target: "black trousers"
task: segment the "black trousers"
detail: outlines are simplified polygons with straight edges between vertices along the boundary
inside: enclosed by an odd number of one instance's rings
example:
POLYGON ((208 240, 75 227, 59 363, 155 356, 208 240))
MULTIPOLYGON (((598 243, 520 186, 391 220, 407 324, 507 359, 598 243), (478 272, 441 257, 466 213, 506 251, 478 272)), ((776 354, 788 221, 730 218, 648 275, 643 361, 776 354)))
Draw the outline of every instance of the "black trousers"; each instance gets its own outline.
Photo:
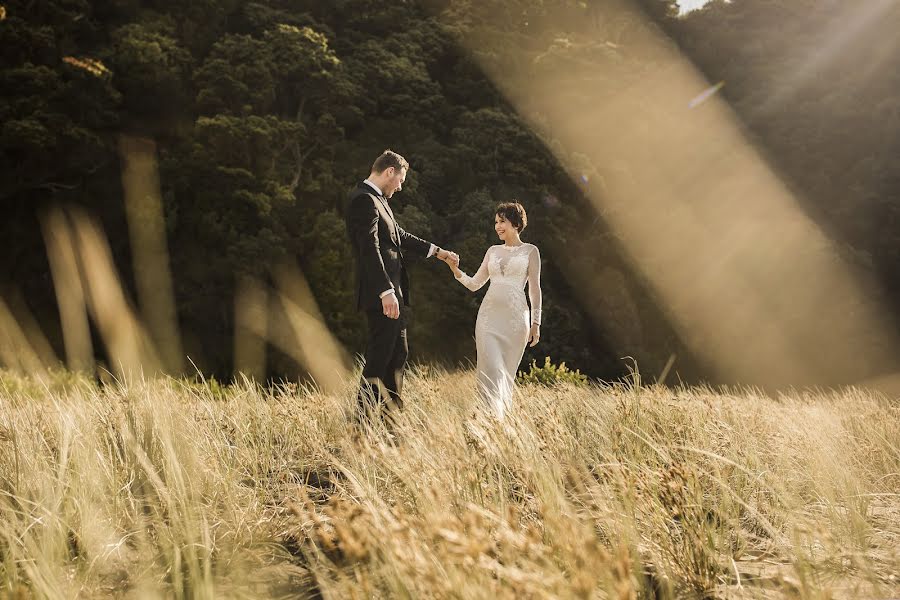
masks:
POLYGON ((408 309, 401 305, 399 319, 391 319, 385 316, 381 310, 366 310, 368 337, 362 379, 358 396, 358 406, 362 421, 369 421, 382 413, 388 398, 392 401, 392 409, 400 409, 403 405, 402 396, 403 372, 409 352, 407 335, 408 309), (385 398, 379 382, 383 385, 389 397, 385 398))

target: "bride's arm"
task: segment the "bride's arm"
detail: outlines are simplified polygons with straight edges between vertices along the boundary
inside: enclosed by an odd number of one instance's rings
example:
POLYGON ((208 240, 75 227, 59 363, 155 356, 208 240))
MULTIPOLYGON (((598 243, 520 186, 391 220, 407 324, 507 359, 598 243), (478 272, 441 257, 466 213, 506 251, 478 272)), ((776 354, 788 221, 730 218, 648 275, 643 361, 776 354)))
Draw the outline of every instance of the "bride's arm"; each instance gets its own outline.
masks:
POLYGON ((491 249, 489 248, 477 272, 471 277, 459 269, 458 266, 451 265, 451 269, 453 269, 454 275, 459 282, 473 292, 479 290, 489 279, 488 262, 491 249))
POLYGON ((532 346, 536 345, 540 337, 540 328, 542 313, 542 294, 540 286, 540 279, 541 263, 540 254, 538 249, 535 245, 529 256, 528 273, 528 294, 531 307, 531 329, 529 338, 532 346))

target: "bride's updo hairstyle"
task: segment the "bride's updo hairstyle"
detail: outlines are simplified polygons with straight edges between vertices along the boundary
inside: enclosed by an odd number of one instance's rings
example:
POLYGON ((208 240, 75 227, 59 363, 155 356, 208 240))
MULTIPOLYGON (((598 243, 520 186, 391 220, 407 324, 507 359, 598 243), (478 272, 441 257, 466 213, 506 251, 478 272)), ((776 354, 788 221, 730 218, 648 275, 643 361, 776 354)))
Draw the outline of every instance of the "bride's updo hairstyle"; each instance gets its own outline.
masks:
POLYGON ((514 201, 499 204, 496 209, 495 214, 503 218, 514 226, 520 234, 527 226, 527 217, 525 209, 520 203, 514 201))

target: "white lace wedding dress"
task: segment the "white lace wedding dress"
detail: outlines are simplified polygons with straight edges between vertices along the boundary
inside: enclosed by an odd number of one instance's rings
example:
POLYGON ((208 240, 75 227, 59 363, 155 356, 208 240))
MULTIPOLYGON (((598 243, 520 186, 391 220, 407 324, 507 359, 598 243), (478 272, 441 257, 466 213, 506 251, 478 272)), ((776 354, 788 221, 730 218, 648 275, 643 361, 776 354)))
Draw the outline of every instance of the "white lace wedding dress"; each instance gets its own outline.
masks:
POLYGON ((517 246, 496 245, 489 248, 478 271, 471 277, 463 273, 457 279, 472 292, 477 291, 490 279, 490 286, 479 308, 476 324, 477 369, 479 394, 498 418, 502 418, 511 405, 515 376, 529 338, 531 323, 540 324, 542 299, 540 284, 540 256, 537 246, 524 243, 517 246), (531 310, 527 304, 524 289, 527 281, 531 310))

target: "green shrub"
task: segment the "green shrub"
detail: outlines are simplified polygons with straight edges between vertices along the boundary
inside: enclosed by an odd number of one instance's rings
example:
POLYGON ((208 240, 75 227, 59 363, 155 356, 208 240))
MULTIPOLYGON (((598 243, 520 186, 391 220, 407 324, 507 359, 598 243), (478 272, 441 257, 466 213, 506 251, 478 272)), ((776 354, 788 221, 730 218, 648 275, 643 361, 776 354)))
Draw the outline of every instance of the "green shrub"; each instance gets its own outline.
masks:
POLYGON ((519 371, 517 380, 521 384, 536 384, 550 386, 559 383, 570 383, 576 385, 586 385, 588 381, 587 377, 577 369, 573 371, 567 368, 564 361, 557 366, 552 363, 550 357, 546 356, 544 366, 538 367, 535 360, 532 360, 531 366, 528 373, 519 371))

